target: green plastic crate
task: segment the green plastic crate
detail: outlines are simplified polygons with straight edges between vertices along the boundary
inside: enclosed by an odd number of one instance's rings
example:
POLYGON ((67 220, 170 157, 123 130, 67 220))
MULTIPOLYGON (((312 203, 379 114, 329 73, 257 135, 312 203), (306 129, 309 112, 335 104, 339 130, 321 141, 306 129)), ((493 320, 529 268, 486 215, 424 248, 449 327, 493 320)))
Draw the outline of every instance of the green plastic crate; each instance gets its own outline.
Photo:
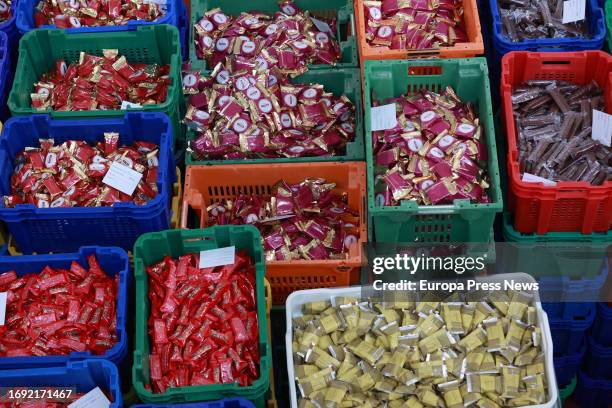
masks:
POLYGON ((364 68, 364 97, 368 198, 368 208, 370 216, 369 233, 374 242, 487 242, 492 229, 496 213, 501 212, 503 205, 490 93, 487 64, 485 58, 472 58, 470 59, 426 60, 400 60, 366 61, 364 68), (417 91, 423 87, 435 91, 442 91, 447 86, 452 86, 462 101, 475 103, 483 128, 488 154, 488 170, 491 180, 489 192, 491 204, 473 204, 466 200, 457 200, 449 205, 424 206, 411 202, 405 201, 399 206, 377 206, 375 201, 374 180, 374 166, 370 120, 372 90, 378 100, 399 96, 408 90, 417 91))
MULTIPOLYGON (((290 81, 297 83, 316 83, 324 85, 326 91, 331 91, 336 96, 345 95, 355 104, 356 131, 354 140, 346 145, 346 154, 327 157, 272 158, 232 160, 213 160, 197 161, 193 159, 191 152, 186 152, 185 159, 186 165, 203 165, 263 163, 308 162, 343 161, 363 161, 365 156, 364 143, 363 116, 363 110, 361 96, 361 75, 359 69, 328 69, 326 70, 312 70, 290 81)), ((196 132, 187 129, 187 143, 196 138, 196 132)))
POLYGON ((271 350, 269 339, 264 286, 265 266, 261 237, 257 229, 252 226, 231 226, 227 225, 195 230, 170 230, 145 234, 138 239, 134 247, 134 268, 136 291, 136 334, 133 369, 133 385, 139 398, 145 403, 168 404, 215 400, 230 397, 241 397, 251 400, 259 408, 265 407, 265 398, 270 386, 271 350), (164 393, 155 394, 144 386, 149 383, 148 357, 150 350, 147 323, 150 314, 148 294, 148 279, 146 267, 160 261, 166 256, 177 257, 184 254, 192 253, 234 245, 237 250, 245 250, 254 261, 256 270, 256 285, 257 313, 259 325, 260 369, 260 377, 251 386, 241 387, 236 383, 173 388, 169 389, 164 393))
POLYGON ((575 376, 572 380, 570 384, 566 386, 566 387, 559 390, 559 398, 561 402, 561 406, 563 406, 564 402, 572 395, 576 387, 577 383, 577 377, 575 376))
POLYGON ((141 26, 134 30, 115 32, 80 34, 68 34, 59 29, 33 30, 23 36, 19 44, 19 54, 15 77, 8 101, 8 105, 12 115, 17 116, 48 112, 53 118, 64 119, 97 119, 109 117, 122 117, 128 111, 162 112, 168 115, 175 129, 176 140, 184 139, 181 122, 180 109, 182 94, 180 41, 178 30, 171 25, 153 25, 149 26, 141 26), (38 81, 41 75, 54 69, 56 60, 63 59, 68 63, 78 60, 81 51, 101 56, 104 49, 117 49, 129 62, 171 64, 170 76, 172 81, 168 89, 168 96, 165 103, 146 105, 141 108, 125 110, 63 111, 38 111, 31 107, 31 94, 34 83, 38 81))
POLYGON ((605 5, 605 17, 607 29, 607 46, 608 52, 612 52, 612 0, 606 0, 605 5))
MULTIPOLYGON (((338 28, 335 38, 340 41, 340 47, 342 55, 341 60, 334 66, 338 68, 353 68, 358 67, 358 57, 355 30, 353 0, 295 0, 294 2, 300 9, 310 11, 313 16, 319 15, 324 17, 337 16, 338 28)), ((280 10, 277 0, 191 0, 191 21, 189 29, 189 57, 193 69, 199 70, 212 69, 206 66, 206 62, 197 58, 194 39, 194 26, 202 17, 206 11, 219 7, 227 14, 235 16, 245 12, 257 10, 271 15, 280 10)), ((323 63, 314 65, 309 65, 309 69, 327 69, 331 66, 323 63)))
POLYGON ((612 232, 603 233, 585 234, 565 232, 556 232, 539 235, 527 233, 520 233, 513 228, 512 217, 506 211, 503 215, 502 229, 504 240, 508 242, 501 253, 501 264, 511 272, 518 271, 526 271, 534 277, 541 277, 554 275, 559 276, 567 276, 578 279, 585 278, 593 278, 600 275, 602 268, 602 260, 606 253, 606 248, 612 241, 612 232), (578 254, 575 249, 582 243, 589 243, 593 244, 578 249, 578 254), (567 249, 561 244, 568 243, 567 249))

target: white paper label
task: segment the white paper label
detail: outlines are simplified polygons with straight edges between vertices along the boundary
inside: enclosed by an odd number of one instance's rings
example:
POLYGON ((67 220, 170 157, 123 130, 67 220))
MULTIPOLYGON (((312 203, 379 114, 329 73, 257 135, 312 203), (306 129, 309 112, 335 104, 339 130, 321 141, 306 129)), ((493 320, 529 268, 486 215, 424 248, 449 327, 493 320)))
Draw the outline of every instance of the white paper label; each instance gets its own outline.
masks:
POLYGON ((549 180, 539 176, 528 173, 524 173, 522 179, 523 182, 534 183, 542 183, 545 185, 551 186, 555 186, 556 182, 549 180))
POLYGON ((330 33, 332 32, 330 26, 325 22, 317 19, 313 17, 311 17, 311 20, 312 22, 316 27, 319 31, 324 32, 330 33))
POLYGON ((612 115, 597 110, 593 110, 592 115, 593 118, 592 123, 592 139, 599 142, 607 147, 611 147, 612 139, 612 115))
POLYGON ((140 173, 126 166, 116 162, 113 162, 103 179, 102 182, 128 195, 132 195, 143 175, 140 173))
POLYGON ((565 0, 563 4, 563 10, 562 23, 564 24, 584 20, 585 18, 586 0, 565 0))
POLYGON ((0 326, 4 325, 5 323, 6 310, 7 302, 7 292, 0 292, 0 326))
POLYGON ((68 405, 68 408, 108 408, 111 403, 98 386, 74 402, 68 405))
POLYGON ((200 251, 199 268, 208 268, 227 265, 235 263, 235 246, 230 246, 232 247, 227 247, 215 249, 210 250, 200 251))
POLYGON ((138 104, 139 103, 134 103, 127 101, 122 101, 120 109, 122 110, 129 109, 135 109, 142 108, 142 105, 138 104))
POLYGON ((396 108, 394 103, 375 107, 372 107, 371 112, 371 130, 375 131, 391 129, 397 126, 396 108))

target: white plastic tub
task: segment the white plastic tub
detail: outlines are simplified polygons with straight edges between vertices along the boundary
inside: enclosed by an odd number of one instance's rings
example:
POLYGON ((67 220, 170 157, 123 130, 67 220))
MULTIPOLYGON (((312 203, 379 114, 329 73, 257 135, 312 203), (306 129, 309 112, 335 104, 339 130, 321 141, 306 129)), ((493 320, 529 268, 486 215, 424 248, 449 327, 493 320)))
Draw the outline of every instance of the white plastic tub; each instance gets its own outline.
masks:
MULTIPOLYGON (((292 344, 293 337, 292 322, 293 317, 302 316, 302 305, 309 302, 325 300, 331 300, 338 296, 344 296, 361 297, 362 286, 352 286, 354 287, 319 289, 303 290, 292 293, 286 300, 286 354, 290 394, 291 408, 298 408, 292 344)), ((542 330, 543 350, 545 354, 545 359, 548 394, 547 403, 527 406, 521 408, 554 408, 558 406, 558 391, 553 362, 553 349, 551 333, 547 315, 542 308, 538 295, 536 292, 534 302, 537 309, 539 323, 542 330)), ((501 280, 511 279, 522 282, 535 282, 534 278, 524 273, 513 273, 511 274, 501 274, 477 279, 484 282, 495 282, 501 280)))

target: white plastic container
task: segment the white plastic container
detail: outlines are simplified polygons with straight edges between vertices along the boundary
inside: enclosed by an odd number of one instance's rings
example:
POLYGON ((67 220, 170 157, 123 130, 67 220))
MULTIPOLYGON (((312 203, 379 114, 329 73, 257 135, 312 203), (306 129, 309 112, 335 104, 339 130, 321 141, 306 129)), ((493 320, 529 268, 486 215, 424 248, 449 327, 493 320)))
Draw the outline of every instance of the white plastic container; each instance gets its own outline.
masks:
MULTIPOLYGON (((292 344, 293 337, 292 322, 293 317, 302 315, 302 305, 309 302, 329 300, 339 296, 350 296, 360 298, 362 291, 362 286, 352 286, 354 287, 318 289, 305 290, 294 292, 286 299, 286 352, 289 383, 289 393, 292 408, 298 408, 292 344)), ((553 348, 550 328, 546 312, 542 308, 537 292, 534 301, 537 310, 539 323, 542 331, 543 349, 545 356, 545 361, 548 392, 548 398, 547 403, 527 406, 520 408, 554 408, 558 406, 558 391, 553 362, 553 348)), ((487 277, 475 278, 479 281, 486 282, 494 282, 512 279, 519 282, 536 282, 534 278, 524 273, 514 273, 510 274, 501 274, 487 277)))

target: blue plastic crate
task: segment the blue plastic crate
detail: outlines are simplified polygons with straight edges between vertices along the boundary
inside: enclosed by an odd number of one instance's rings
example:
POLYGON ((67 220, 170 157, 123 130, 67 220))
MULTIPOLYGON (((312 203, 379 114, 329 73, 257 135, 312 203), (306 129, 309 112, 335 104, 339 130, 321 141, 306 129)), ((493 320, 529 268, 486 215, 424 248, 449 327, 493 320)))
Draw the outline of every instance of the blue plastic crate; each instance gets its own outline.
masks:
POLYGON ((578 352, 564 355, 554 356, 554 365, 557 382, 559 389, 564 388, 570 384, 578 372, 587 351, 587 346, 586 341, 583 341, 582 346, 578 352))
POLYGON ((118 296, 116 310, 116 321, 118 340, 117 344, 101 355, 94 355, 89 352, 74 352, 68 355, 58 356, 0 357, 0 370, 23 368, 44 367, 63 365, 71 361, 88 359, 103 360, 108 360, 116 364, 122 363, 128 352, 128 336, 126 328, 128 293, 128 287, 131 281, 130 261, 126 252, 120 248, 106 247, 83 247, 76 253, 40 255, 8 256, 0 256, 0 274, 9 271, 15 271, 18 277, 29 273, 39 273, 48 265, 52 267, 69 269, 72 261, 77 261, 84 267, 88 265, 87 258, 90 254, 95 254, 99 264, 106 274, 112 277, 119 275, 118 296))
POLYGON ((597 343, 590 335, 588 338, 588 350, 586 356, 585 363, 583 368, 585 373, 590 377, 600 379, 612 380, 612 347, 603 346, 597 343))
POLYGON ((580 372, 578 379, 578 383, 572 398, 573 401, 577 403, 580 408, 602 408, 609 407, 612 402, 612 380, 593 379, 583 372, 580 372))
POLYGON ((9 110, 7 104, 7 98, 11 89, 13 78, 12 59, 10 53, 10 46, 7 34, 0 30, 0 121, 6 120, 9 116, 9 110))
POLYGON ((493 48, 496 52, 495 58, 499 59, 505 54, 512 51, 532 51, 536 52, 547 51, 570 51, 593 50, 602 49, 606 35, 606 28, 603 10, 598 3, 598 0, 588 0, 586 8, 586 17, 589 27, 590 38, 552 38, 528 40, 517 42, 512 42, 503 32, 503 26, 497 0, 489 0, 489 5, 492 24, 493 48))
POLYGON ((597 316, 595 321, 591 335, 596 342, 606 347, 612 347, 612 307, 604 303, 599 303, 597 307, 597 316))
POLYGON ((599 294, 606 281, 608 274, 607 262, 598 277, 590 279, 573 279, 567 276, 549 277, 539 278, 539 290, 541 299, 552 299, 559 300, 559 302, 542 302, 542 306, 550 318, 572 319, 576 317, 586 317, 595 306, 595 300, 599 299, 599 294), (589 302, 583 301, 590 299, 594 302, 589 302))
POLYGON ((132 406, 132 408, 255 408, 255 405, 250 401, 243 398, 230 398, 217 401, 182 404, 164 405, 144 405, 146 404, 132 406))
POLYGON ((101 360, 86 360, 77 362, 72 362, 59 367, 7 370, 0 371, 0 385, 4 387, 59 387, 76 388, 77 393, 86 393, 98 387, 104 392, 111 401, 109 408, 121 408, 123 404, 119 383, 119 374, 115 365, 107 361, 101 360))
MULTIPOLYGON (((165 14, 155 21, 133 20, 128 21, 126 25, 114 25, 95 27, 85 27, 64 29, 69 33, 97 33, 121 31, 132 30, 139 26, 146 25, 169 24, 178 27, 179 4, 182 4, 182 0, 169 0, 166 4, 166 9, 165 14)), ((35 29, 46 29, 55 28, 55 25, 47 25, 36 27, 34 20, 34 11, 40 0, 19 0, 16 10, 15 21, 16 27, 19 33, 24 34, 35 29)))
POLYGON ((185 5, 182 0, 178 0, 179 5, 178 26, 181 48, 182 60, 185 61, 187 60, 189 56, 188 52, 189 28, 189 20, 188 11, 185 5))
POLYGON ((118 203, 113 206, 105 207, 40 208, 28 204, 18 205, 14 208, 6 208, 0 202, 0 220, 5 222, 17 245, 23 253, 70 252, 87 245, 118 246, 130 251, 136 239, 143 233, 168 229, 171 217, 172 189, 176 176, 172 145, 173 141, 171 124, 164 113, 128 112, 124 117, 94 120, 72 120, 52 119, 47 115, 36 115, 11 118, 6 124, 0 139, 0 195, 10 194, 10 179, 14 169, 14 159, 17 153, 26 147, 39 145, 39 139, 54 138, 57 144, 70 139, 84 140, 89 142, 102 141, 104 132, 119 132, 119 145, 129 145, 136 141, 154 142, 159 145, 158 196, 143 205, 137 205, 131 202, 118 203))
POLYGON ((16 17, 18 5, 21 0, 13 0, 11 4, 11 17, 5 21, 0 24, 0 31, 4 32, 7 36, 8 42, 10 49, 13 53, 13 56, 17 54, 18 41, 20 37, 20 34, 17 28, 16 23, 16 17))
POLYGON ((591 307, 587 316, 582 318, 568 319, 549 318, 553 344, 553 350, 556 355, 572 354, 578 352, 582 345, 586 333, 593 323, 596 314, 594 306, 591 307))

